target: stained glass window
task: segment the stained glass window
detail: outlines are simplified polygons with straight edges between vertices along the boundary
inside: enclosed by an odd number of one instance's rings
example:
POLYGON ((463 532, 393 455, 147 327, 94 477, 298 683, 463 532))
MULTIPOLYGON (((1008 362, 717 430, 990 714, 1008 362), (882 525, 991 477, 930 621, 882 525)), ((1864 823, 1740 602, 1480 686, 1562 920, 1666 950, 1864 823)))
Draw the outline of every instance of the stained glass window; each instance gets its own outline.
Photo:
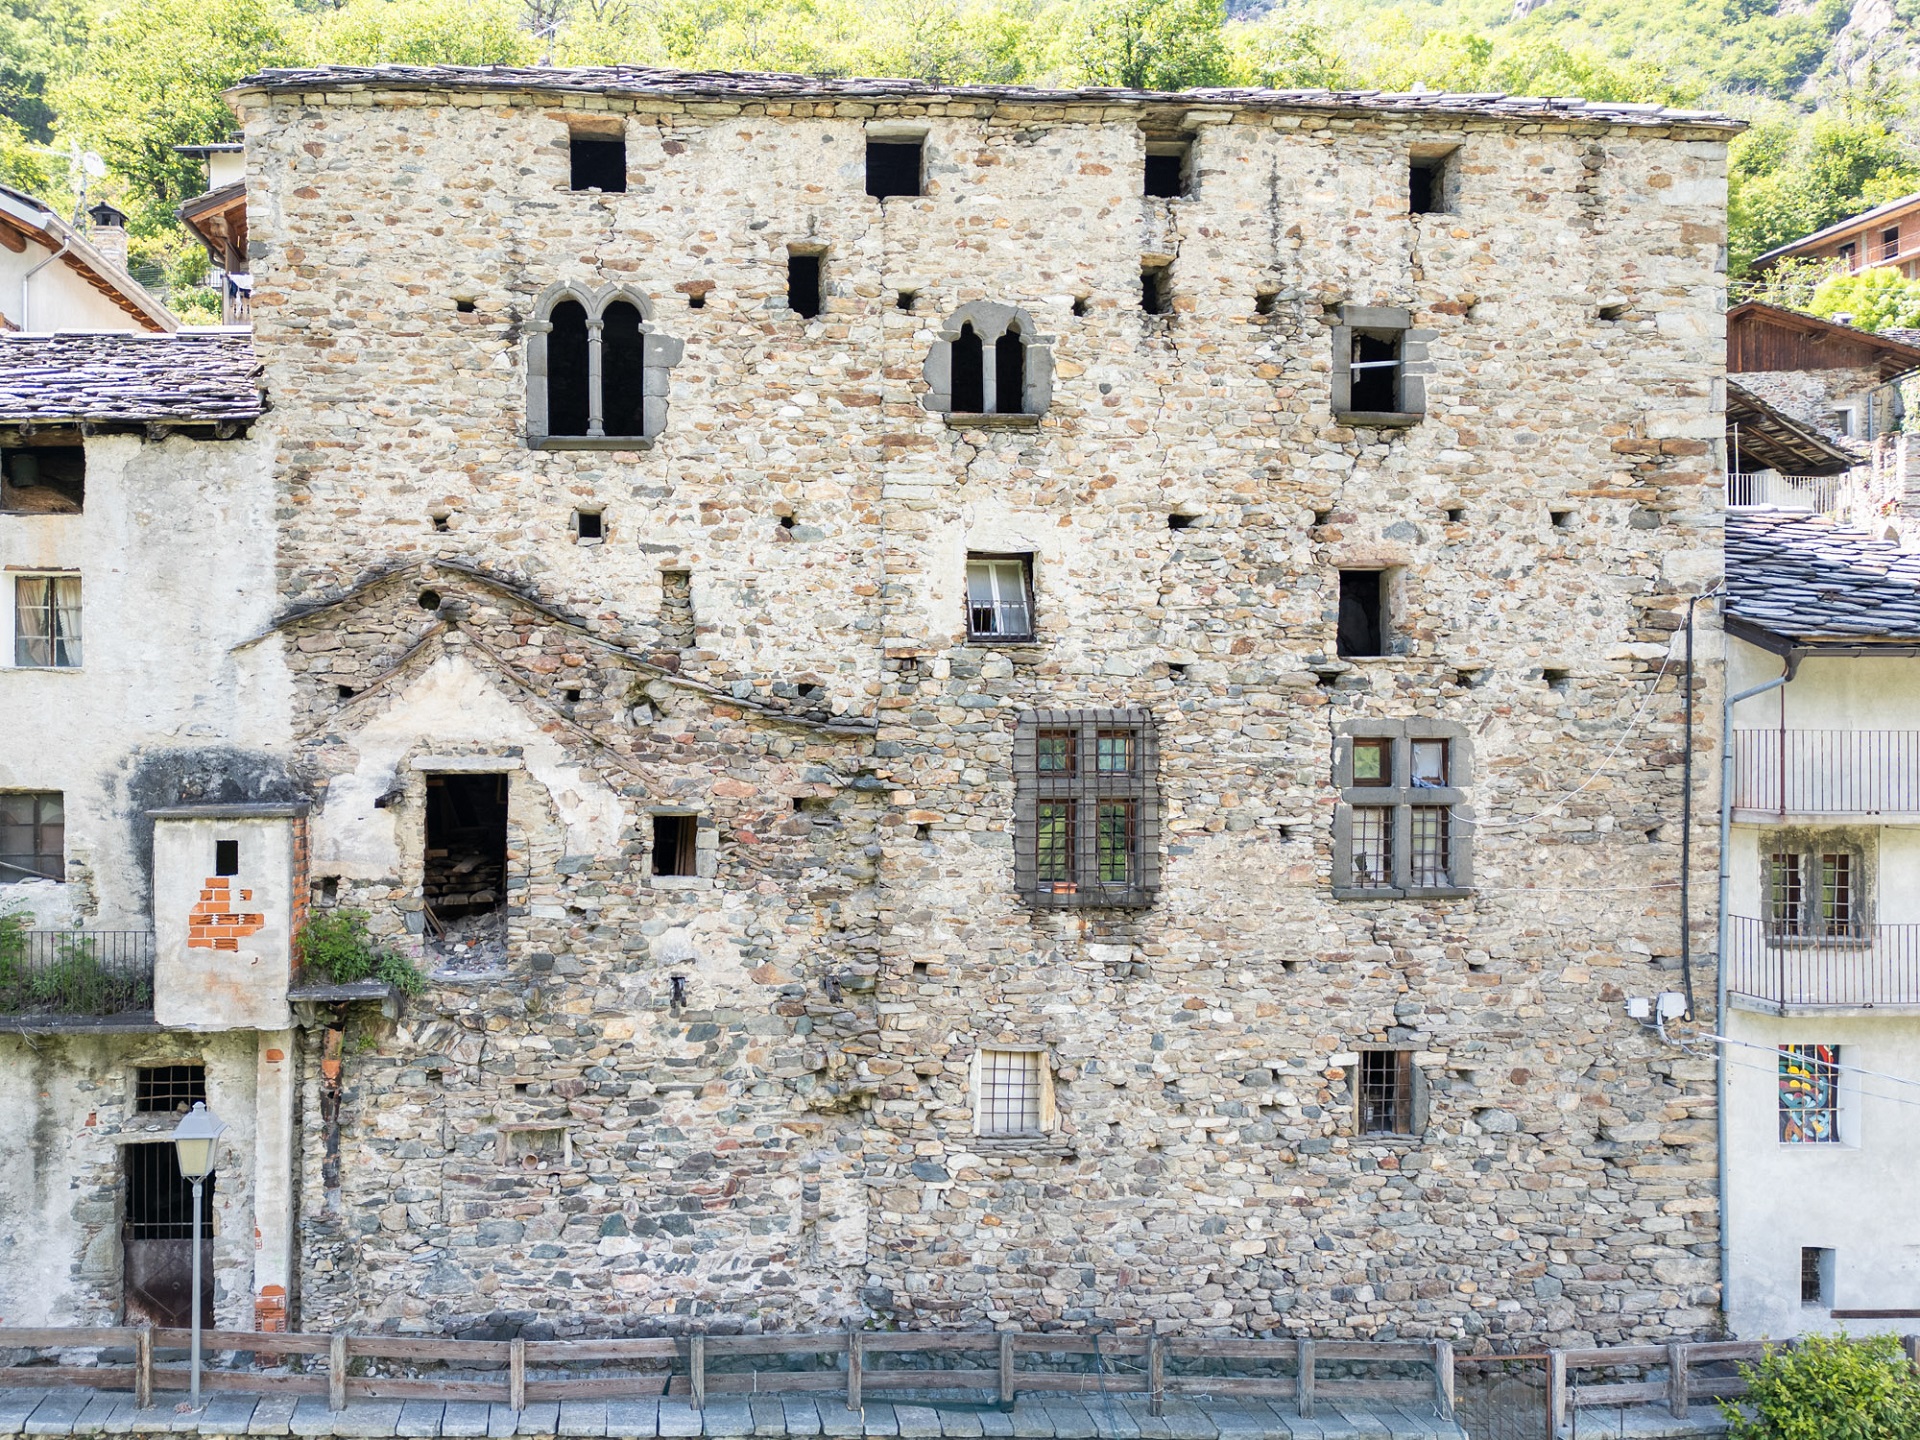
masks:
POLYGON ((1839 1105, 1839 1047, 1813 1044, 1779 1046, 1778 1108, 1781 1143, 1838 1143, 1837 1117, 1839 1105))

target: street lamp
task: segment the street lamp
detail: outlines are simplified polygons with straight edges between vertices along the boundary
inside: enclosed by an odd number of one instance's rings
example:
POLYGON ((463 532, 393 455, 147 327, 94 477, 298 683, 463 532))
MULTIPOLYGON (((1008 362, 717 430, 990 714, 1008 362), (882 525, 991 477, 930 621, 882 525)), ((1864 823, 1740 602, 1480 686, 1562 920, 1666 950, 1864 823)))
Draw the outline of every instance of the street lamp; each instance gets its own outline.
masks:
POLYGON ((201 1288, 202 1284, 201 1219, 203 1183, 214 1169, 216 1144, 227 1127, 201 1102, 196 1103, 172 1133, 181 1174, 192 1183, 192 1253, 190 1386, 192 1407, 197 1410, 200 1404, 201 1358, 201 1288))

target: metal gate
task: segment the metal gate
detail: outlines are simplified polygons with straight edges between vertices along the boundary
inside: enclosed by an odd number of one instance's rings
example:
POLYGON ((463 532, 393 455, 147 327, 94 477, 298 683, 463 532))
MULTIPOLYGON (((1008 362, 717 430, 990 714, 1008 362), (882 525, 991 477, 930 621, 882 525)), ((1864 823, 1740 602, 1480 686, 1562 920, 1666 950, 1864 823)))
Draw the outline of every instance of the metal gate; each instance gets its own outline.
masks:
MULTIPOLYGON (((194 1237, 191 1185, 180 1173, 174 1144, 163 1142, 123 1146, 126 1188, 123 1228, 123 1268, 126 1320, 133 1324, 144 1318, 159 1327, 180 1328, 192 1324, 192 1264, 194 1237)), ((201 1270, 200 1310, 204 1326, 213 1324, 212 1194, 215 1176, 209 1175, 204 1185, 200 1220, 201 1270)))
POLYGON ((1550 1415, 1547 1358, 1544 1354, 1515 1356, 1460 1356, 1456 1358, 1456 1418, 1471 1440, 1552 1440, 1550 1415))

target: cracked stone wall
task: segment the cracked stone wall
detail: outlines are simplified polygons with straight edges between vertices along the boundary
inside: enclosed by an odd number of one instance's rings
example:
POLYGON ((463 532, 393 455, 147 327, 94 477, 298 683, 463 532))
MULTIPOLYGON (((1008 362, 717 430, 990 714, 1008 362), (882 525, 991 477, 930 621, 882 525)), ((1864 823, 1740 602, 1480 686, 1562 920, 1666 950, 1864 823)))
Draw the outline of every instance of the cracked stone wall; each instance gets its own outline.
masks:
MULTIPOLYGON (((305 1135, 305 1320, 483 1332, 872 1321, 1451 1336, 1474 1345, 1698 1336, 1715 1322, 1711 1074, 1623 1019, 1621 999, 1678 984, 1682 685, 1698 678, 1697 780, 1708 778, 1717 675, 1680 670, 1684 602, 1719 570, 1724 135, 1716 130, 1178 108, 1150 118, 1197 134, 1192 198, 1144 200, 1140 110, 954 98, 894 106, 365 91, 237 98, 246 130, 258 332, 276 408, 280 598, 317 609, 279 634, 300 723, 295 757, 316 788, 315 876, 450 976, 418 933, 418 758, 514 758, 507 949, 497 972, 441 979, 396 1023, 346 1021, 336 1134, 305 1135), (1160 728, 1165 886, 1150 911, 1035 913, 1011 890, 1012 724, 1028 707, 1150 707, 1160 728), (1476 893, 1456 900, 1331 899, 1334 727, 1367 717, 1446 719, 1473 736, 1476 893), (680 340, 667 429, 646 451, 526 449, 524 352, 533 298, 560 280, 638 286, 680 340), (1052 404, 1036 426, 956 427, 920 406, 925 358, 945 316, 976 299, 1024 309, 1052 344, 1052 404), (1406 307, 1428 352, 1427 419, 1403 431, 1344 428, 1330 414, 1331 334, 1340 305, 1406 307), (976 1141, 967 1076, 976 1049, 994 1041, 1048 1045, 1060 1123, 1042 1144, 976 1141), (1034 556, 1037 644, 965 645, 962 570, 969 550, 1034 556), (1354 1133, 1356 1048, 1410 1047, 1428 1088, 1424 1134, 1395 1140, 1354 1133), (1392 654, 1348 662, 1333 654, 1338 569, 1391 572, 1392 654), (863 129, 872 120, 926 126, 927 195, 880 204, 861 191, 863 129), (650 883, 648 809, 699 810, 713 871, 691 890, 650 883), (624 196, 566 191, 568 123, 624 124, 631 182, 624 196), (1409 145, 1455 147, 1455 214, 1408 217, 1402 169, 1409 145), (786 254, 824 246, 825 311, 804 321, 784 307, 786 254), (1172 314, 1140 314, 1142 257, 1171 258, 1172 314), (662 576, 691 571, 691 645, 662 576), (570 514, 599 508, 605 541, 575 544, 570 514)), ((325 1045, 315 1046, 303 1114, 326 1112, 325 1045)))

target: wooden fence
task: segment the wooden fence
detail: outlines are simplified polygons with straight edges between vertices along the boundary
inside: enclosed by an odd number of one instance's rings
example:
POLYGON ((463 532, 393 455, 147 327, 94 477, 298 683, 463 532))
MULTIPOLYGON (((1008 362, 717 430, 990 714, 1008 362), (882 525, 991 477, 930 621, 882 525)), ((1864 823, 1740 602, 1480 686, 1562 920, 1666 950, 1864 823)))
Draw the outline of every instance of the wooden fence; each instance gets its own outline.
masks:
MULTIPOLYGON (((1009 1405, 1022 1393, 1069 1392, 1145 1397, 1156 1415, 1169 1394, 1290 1400, 1302 1417, 1312 1417, 1316 1404, 1378 1400, 1430 1404, 1443 1419, 1454 1414, 1454 1355, 1447 1341, 1372 1342, 986 1332, 879 1332, 536 1341, 470 1341, 336 1333, 330 1335, 203 1330, 205 1351, 234 1357, 236 1363, 202 1370, 202 1389, 325 1396, 335 1411, 357 1398, 489 1401, 522 1410, 528 1402, 682 1395, 701 1408, 710 1394, 815 1390, 843 1393, 849 1410, 874 1391, 987 1390, 1009 1405), (1232 1362, 1285 1375, 1168 1373, 1196 1362, 1232 1362), (1022 1368, 1021 1357, 1085 1357, 1079 1370, 1022 1368), (624 1367, 621 1374, 554 1375, 545 1371, 586 1364, 624 1367), (427 1366, 454 1367, 453 1373, 417 1374, 427 1366), (367 1372, 411 1367, 412 1376, 367 1372), (791 1367, 792 1357, 812 1356, 811 1366, 791 1367), (1401 1374, 1354 1374, 1385 1367, 1401 1374)), ((0 1367, 0 1385, 70 1385, 133 1391, 140 1407, 151 1405, 153 1392, 187 1390, 187 1366, 156 1363, 155 1351, 188 1346, 190 1331, 146 1327, 0 1328, 0 1350, 131 1350, 131 1363, 0 1367)))

